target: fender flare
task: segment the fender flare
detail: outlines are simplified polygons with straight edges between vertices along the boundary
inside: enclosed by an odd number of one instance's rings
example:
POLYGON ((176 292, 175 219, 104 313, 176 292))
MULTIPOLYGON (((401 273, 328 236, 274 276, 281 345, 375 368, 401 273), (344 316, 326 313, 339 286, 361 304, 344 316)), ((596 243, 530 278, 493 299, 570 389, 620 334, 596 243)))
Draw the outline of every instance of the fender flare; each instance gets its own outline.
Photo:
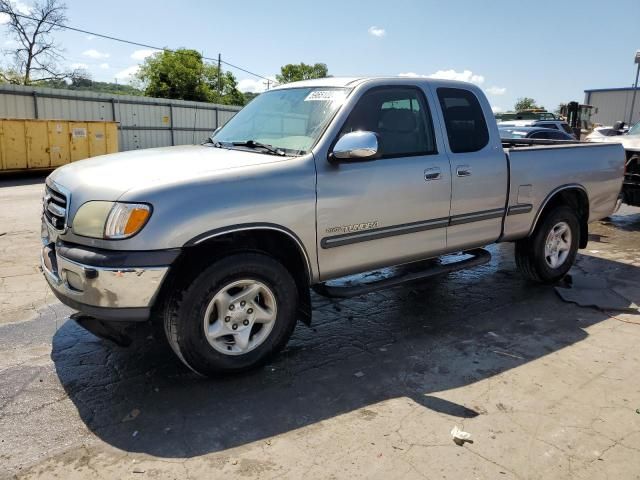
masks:
POLYGON ((254 230, 268 230, 277 231, 286 235, 293 240, 302 254, 305 261, 305 273, 311 285, 313 272, 309 256, 303 243, 295 233, 286 227, 276 224, 263 222, 253 222, 255 223, 237 224, 218 228, 200 234, 194 237, 185 243, 182 247, 190 247, 198 245, 211 239, 231 233, 254 230))
POLYGON ((587 222, 588 224, 589 208, 589 197, 588 193, 586 189, 583 185, 575 183, 562 185, 556 188, 549 193, 538 209, 531 227, 529 231, 527 236, 531 236, 533 233, 544 210, 549 203, 556 195, 562 191, 571 189, 575 189, 579 190, 583 192, 587 200, 587 222))

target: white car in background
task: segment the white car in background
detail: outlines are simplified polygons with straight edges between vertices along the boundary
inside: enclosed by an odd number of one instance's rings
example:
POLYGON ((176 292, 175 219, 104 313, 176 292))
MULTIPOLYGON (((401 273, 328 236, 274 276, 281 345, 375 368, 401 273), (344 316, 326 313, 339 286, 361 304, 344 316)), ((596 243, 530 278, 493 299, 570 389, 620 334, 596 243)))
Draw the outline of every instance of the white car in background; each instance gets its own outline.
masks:
POLYGON ((599 126, 594 128, 592 132, 588 134, 585 138, 586 141, 593 142, 602 142, 615 141, 615 138, 628 133, 629 129, 624 122, 618 122, 612 126, 599 126))
POLYGON ((515 127, 519 128, 526 127, 533 127, 553 129, 563 131, 575 138, 574 132, 567 122, 560 120, 547 120, 532 119, 528 120, 520 120, 502 121, 498 122, 498 128, 515 127))
POLYGON ((629 205, 640 207, 640 121, 630 128, 627 133, 620 135, 604 136, 599 136, 591 138, 587 137, 587 140, 591 142, 614 143, 620 143, 624 146, 626 156, 624 182, 623 183, 620 201, 629 205))

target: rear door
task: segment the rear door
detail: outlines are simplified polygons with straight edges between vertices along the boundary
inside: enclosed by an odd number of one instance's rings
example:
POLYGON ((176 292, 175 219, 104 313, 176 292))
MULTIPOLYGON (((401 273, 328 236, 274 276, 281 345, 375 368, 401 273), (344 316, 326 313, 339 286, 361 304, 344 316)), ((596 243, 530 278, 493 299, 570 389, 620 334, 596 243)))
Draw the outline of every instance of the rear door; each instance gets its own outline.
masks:
POLYGON ((499 141, 499 135, 495 123, 490 130, 485 118, 493 118, 490 107, 483 96, 481 105, 478 94, 470 89, 436 86, 436 95, 440 105, 445 139, 447 139, 447 151, 452 171, 452 183, 451 216, 447 234, 447 248, 451 251, 489 244, 497 240, 501 233, 507 193, 508 172, 506 156, 499 141))
POLYGON ((365 161, 350 161, 329 163, 326 158, 317 158, 317 217, 318 257, 322 280, 326 279, 438 255, 446 251, 446 228, 448 224, 451 188, 450 165, 442 144, 436 137, 432 120, 434 111, 421 87, 408 85, 371 87, 361 94, 334 141, 344 134, 354 131, 372 131, 378 135, 380 159, 365 161))

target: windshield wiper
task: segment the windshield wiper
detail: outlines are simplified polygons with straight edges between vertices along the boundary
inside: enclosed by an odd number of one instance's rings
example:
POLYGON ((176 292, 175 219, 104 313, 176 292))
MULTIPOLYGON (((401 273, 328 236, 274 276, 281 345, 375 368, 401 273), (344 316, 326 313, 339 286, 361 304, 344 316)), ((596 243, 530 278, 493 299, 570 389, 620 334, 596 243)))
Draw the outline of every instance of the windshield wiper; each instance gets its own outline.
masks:
POLYGON ((285 152, 282 149, 274 147, 271 145, 265 144, 251 140, 245 141, 238 141, 232 142, 232 146, 240 146, 247 147, 253 149, 261 148, 273 154, 281 156, 285 156, 285 152))

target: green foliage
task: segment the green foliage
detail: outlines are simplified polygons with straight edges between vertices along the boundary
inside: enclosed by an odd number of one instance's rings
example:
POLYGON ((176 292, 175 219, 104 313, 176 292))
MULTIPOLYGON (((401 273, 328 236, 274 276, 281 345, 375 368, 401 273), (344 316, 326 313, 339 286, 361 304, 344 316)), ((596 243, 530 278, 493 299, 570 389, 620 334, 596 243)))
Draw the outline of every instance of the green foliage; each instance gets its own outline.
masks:
POLYGON ((244 103, 245 105, 252 101, 253 99, 259 95, 259 93, 251 92, 243 92, 244 99, 244 103))
POLYGON ((16 69, 10 68, 4 69, 0 68, 0 84, 10 84, 19 85, 23 84, 23 77, 16 69))
POLYGON ((36 86, 71 90, 82 91, 90 91, 100 93, 123 95, 128 95, 143 96, 142 91, 130 85, 125 85, 108 82, 100 82, 94 81, 87 77, 74 77, 70 82, 63 80, 51 80, 34 82, 33 85, 36 86))
POLYGON ((518 98, 514 106, 514 111, 521 111, 529 109, 540 108, 544 108, 544 107, 537 105, 535 99, 528 97, 522 97, 518 98))
POLYGON ((217 66, 204 63, 202 56, 198 51, 186 49, 180 49, 174 52, 163 51, 146 58, 137 76, 144 86, 144 95, 149 96, 163 98, 209 102, 234 105, 244 105, 245 101, 243 94, 237 89, 237 82, 233 74, 227 71, 222 72, 219 79, 217 66))
POLYGON ((326 64, 322 63, 317 63, 313 65, 308 65, 304 63, 298 64, 288 64, 281 67, 281 74, 276 75, 276 79, 279 84, 283 84, 298 81, 319 78, 324 78, 328 76, 328 68, 326 64))

